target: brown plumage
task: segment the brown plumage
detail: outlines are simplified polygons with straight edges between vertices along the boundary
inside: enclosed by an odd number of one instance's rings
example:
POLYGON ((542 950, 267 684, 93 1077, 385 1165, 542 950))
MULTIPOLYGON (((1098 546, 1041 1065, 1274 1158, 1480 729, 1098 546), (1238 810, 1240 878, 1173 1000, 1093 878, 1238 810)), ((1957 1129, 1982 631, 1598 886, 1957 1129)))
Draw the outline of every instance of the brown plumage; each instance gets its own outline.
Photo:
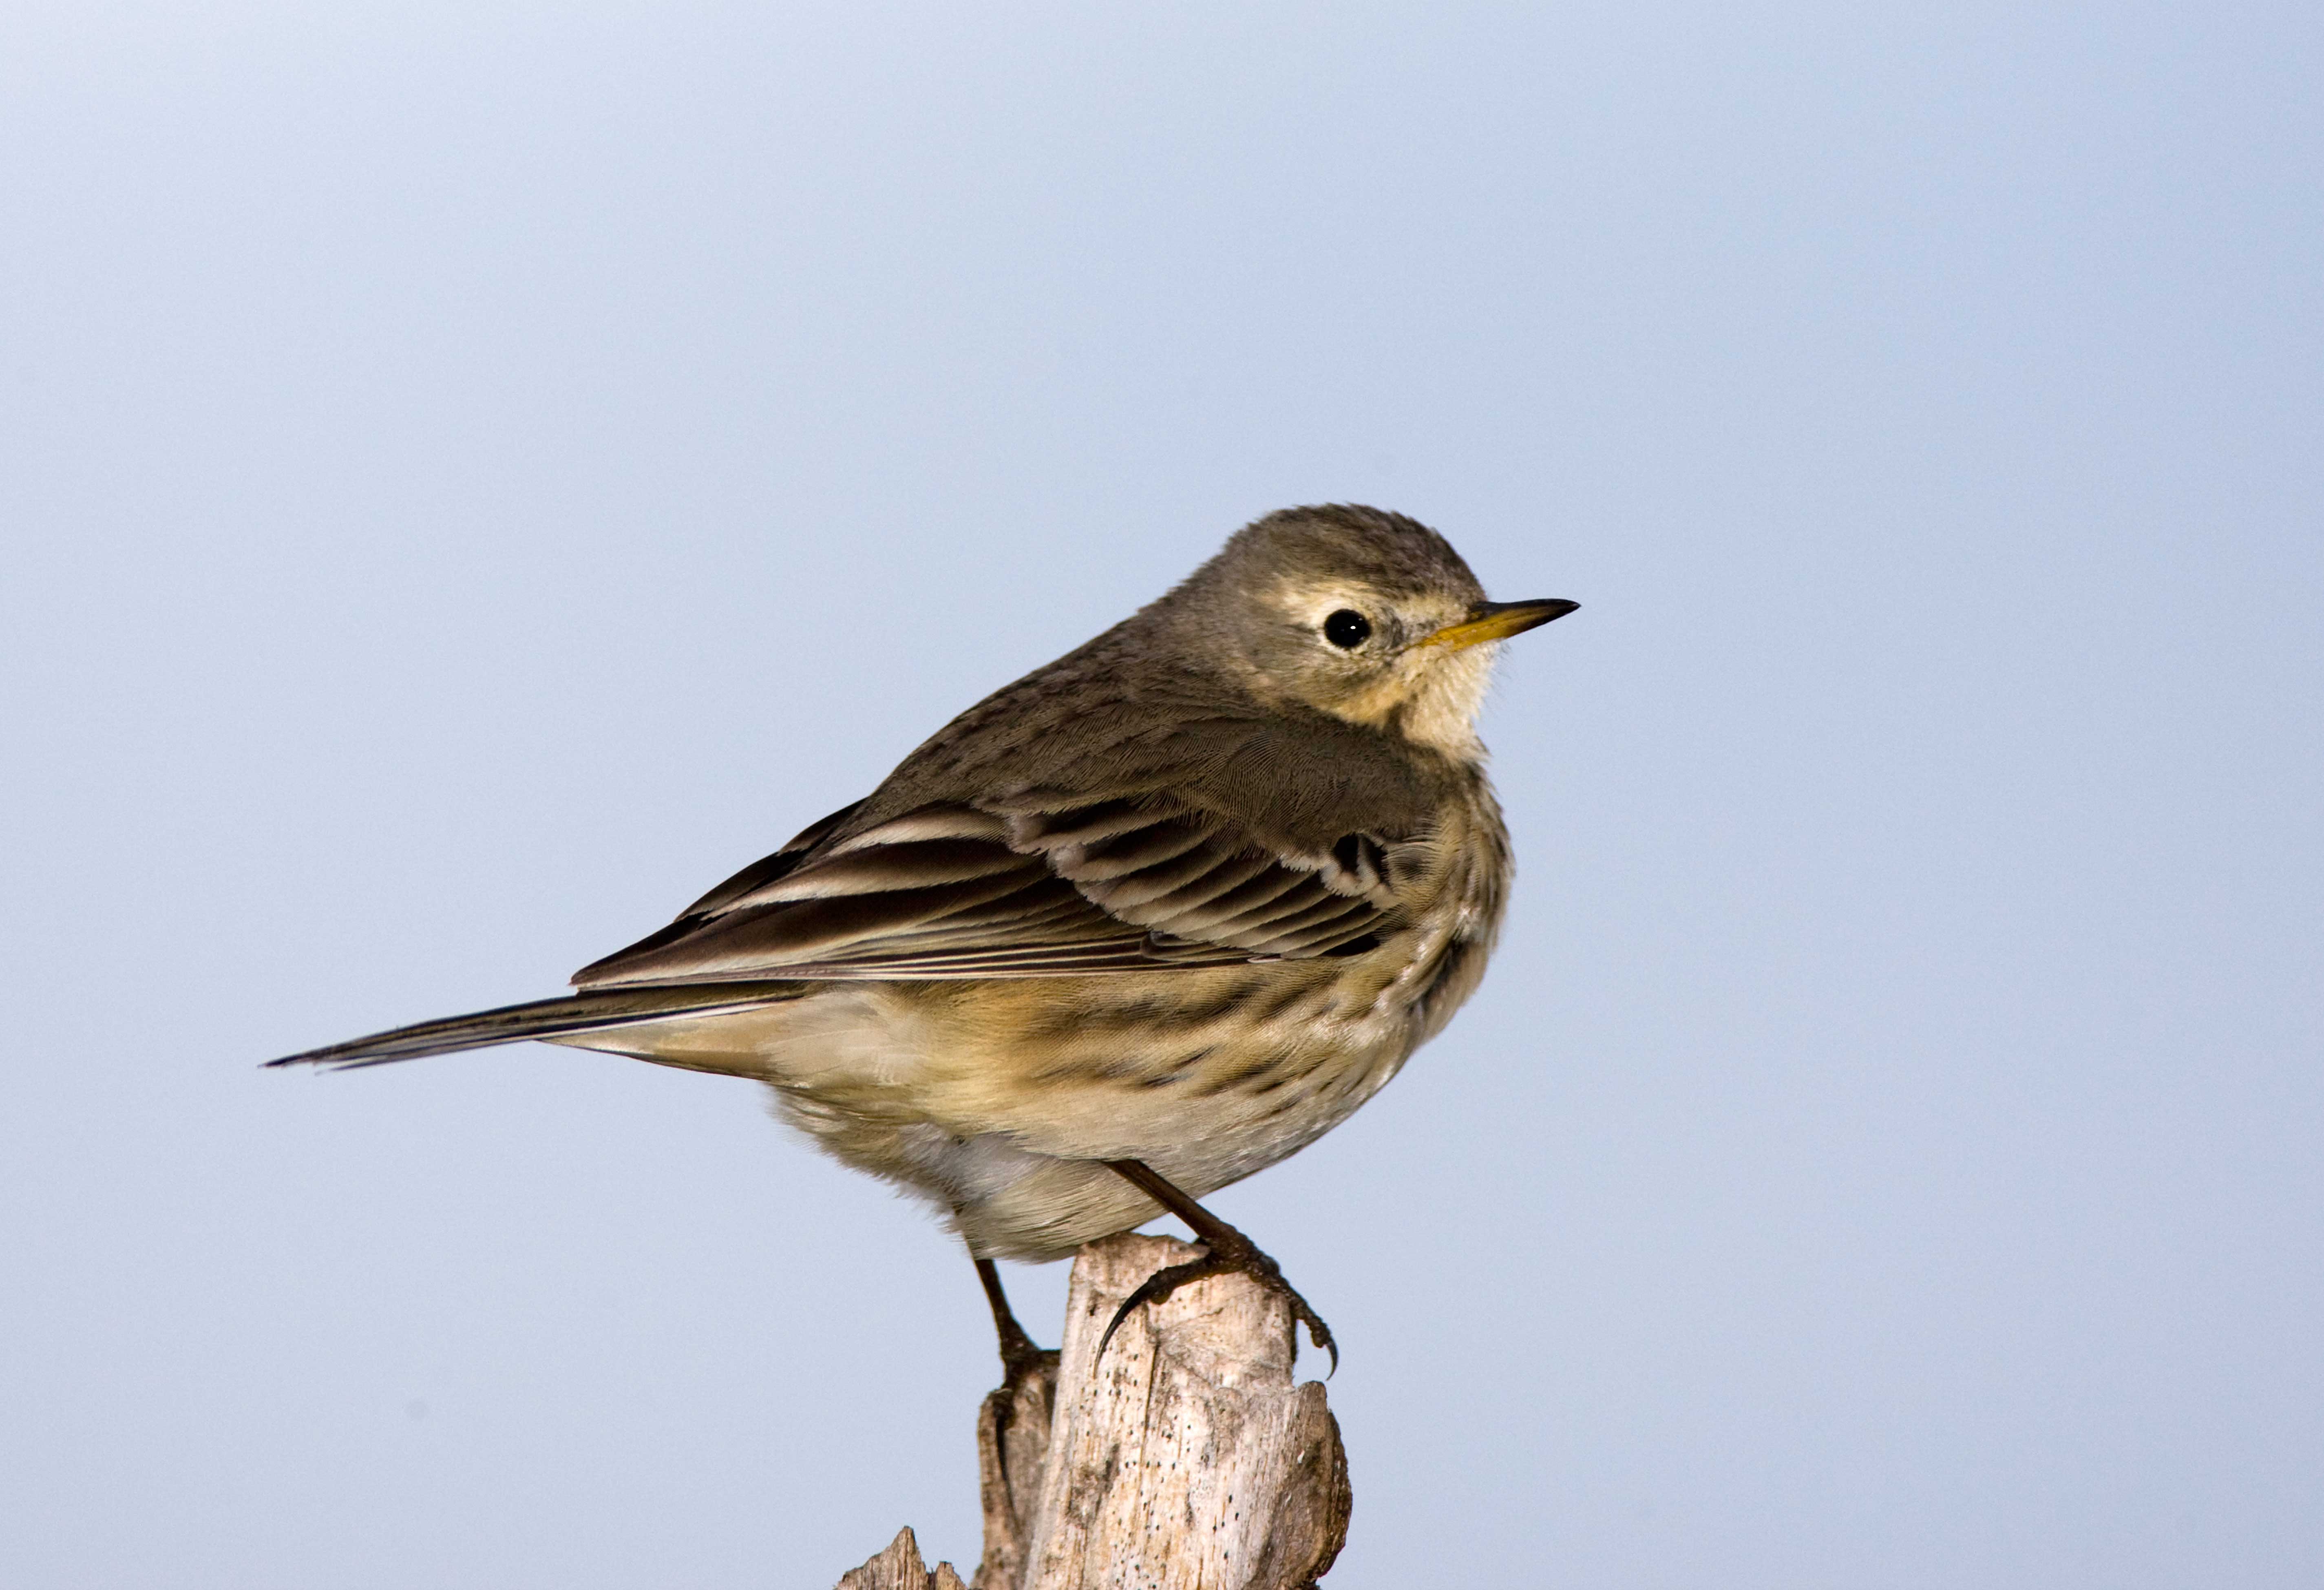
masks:
MULTIPOLYGON (((877 789, 706 895, 669 927, 582 970, 574 997, 405 1028, 276 1062, 358 1065, 533 1037, 767 1081, 788 1118, 841 1159, 918 1192, 946 1212, 977 1257, 1049 1258, 1152 1218, 1172 1188, 1194 1199, 1284 1158, 1334 1126, 1379 1089, 1476 988, 1501 915, 1512 865, 1473 727, 1497 640, 1572 611, 1568 602, 1493 604, 1449 543, 1416 521, 1368 508, 1286 510, 1250 526, 1178 587, 1104 634, 973 706, 912 753, 877 789)), ((1241 1240, 1210 1220, 1214 1253, 1241 1240)))

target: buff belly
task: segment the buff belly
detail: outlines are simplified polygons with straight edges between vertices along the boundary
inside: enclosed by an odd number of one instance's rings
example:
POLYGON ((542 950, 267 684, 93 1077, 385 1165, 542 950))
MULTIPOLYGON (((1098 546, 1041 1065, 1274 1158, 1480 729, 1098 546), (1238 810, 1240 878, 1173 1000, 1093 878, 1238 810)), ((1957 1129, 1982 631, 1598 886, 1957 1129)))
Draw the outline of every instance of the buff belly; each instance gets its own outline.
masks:
POLYGON ((1153 1219, 1157 1208, 1098 1161, 1139 1158, 1197 1198, 1278 1162, 1336 1126, 1391 1078, 1422 1034, 1411 979, 1378 953, 1357 958, 1242 966, 1169 975, 942 982, 834 982, 808 987, 798 998, 749 1012, 635 1026, 560 1041, 663 1063, 761 1080, 775 1091, 779 1114, 838 1159, 920 1194, 945 1212, 977 1256, 1044 1260, 1065 1256, 1084 1242, 1153 1219))

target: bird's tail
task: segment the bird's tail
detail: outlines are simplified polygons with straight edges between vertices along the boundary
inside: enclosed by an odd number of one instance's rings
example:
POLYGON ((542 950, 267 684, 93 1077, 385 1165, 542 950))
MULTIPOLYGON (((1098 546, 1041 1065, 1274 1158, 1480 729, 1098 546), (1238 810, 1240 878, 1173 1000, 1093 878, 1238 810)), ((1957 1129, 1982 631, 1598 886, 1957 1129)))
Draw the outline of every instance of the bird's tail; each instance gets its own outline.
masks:
POLYGON ((271 1067, 305 1064, 349 1069, 532 1039, 550 1039, 687 1016, 708 1016, 753 1008, 797 997, 802 989, 796 981, 627 988, 594 991, 417 1024, 271 1061, 271 1067))

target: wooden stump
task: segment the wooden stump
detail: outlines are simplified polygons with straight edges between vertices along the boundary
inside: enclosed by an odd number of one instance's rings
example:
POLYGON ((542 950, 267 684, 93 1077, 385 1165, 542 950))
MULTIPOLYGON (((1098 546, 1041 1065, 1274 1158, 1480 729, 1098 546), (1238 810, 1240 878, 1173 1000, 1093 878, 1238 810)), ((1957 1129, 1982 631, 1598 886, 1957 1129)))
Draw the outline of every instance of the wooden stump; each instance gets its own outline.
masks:
POLYGON ((966 1590, 949 1562, 940 1562, 933 1572, 926 1567, 912 1530, 906 1526, 887 1549, 860 1567, 843 1575, 835 1590, 966 1590))
MULTIPOLYGON (((1156 1270, 1194 1257, 1199 1250, 1166 1238, 1125 1234, 1087 1245, 1076 1257, 1069 1289, 1061 1365, 986 1398, 977 1425, 985 1544, 973 1590, 1302 1590, 1326 1572, 1344 1540, 1351 1500, 1344 1454, 1320 1383, 1294 1383, 1292 1322, 1285 1303, 1241 1275, 1204 1279, 1128 1318, 1098 1363, 1097 1342, 1121 1300, 1156 1270)), ((885 1552, 842 1582, 846 1590, 937 1590, 956 1581, 946 1564, 929 1573, 907 1530, 885 1552)))

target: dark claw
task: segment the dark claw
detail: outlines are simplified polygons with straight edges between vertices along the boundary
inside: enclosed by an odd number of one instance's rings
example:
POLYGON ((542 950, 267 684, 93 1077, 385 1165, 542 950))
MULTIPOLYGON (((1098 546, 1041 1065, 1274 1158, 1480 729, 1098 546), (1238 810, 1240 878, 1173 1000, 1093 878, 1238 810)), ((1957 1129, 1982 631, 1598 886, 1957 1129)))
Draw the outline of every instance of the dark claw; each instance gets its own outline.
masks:
POLYGON ((1125 1319, 1141 1304, 1162 1300, 1179 1286, 1215 1272, 1206 1258, 1157 1270, 1128 1296, 1113 1316, 1102 1337, 1095 1361, 1101 1362, 1111 1341, 1125 1319))
POLYGON ((1029 1346, 1025 1352, 1003 1354, 1004 1375, 1001 1389, 1012 1393, 1023 1383, 1045 1372, 1055 1373, 1062 1356, 1058 1350, 1029 1346))
POLYGON ((1058 1350, 1041 1348, 1020 1329, 1003 1331, 1001 1336, 1000 1353, 1004 1367, 1004 1385, 1012 1390, 1027 1377, 1047 1368, 1054 1367, 1060 1360, 1058 1350))
POLYGON ((1275 1260, 1251 1245, 1207 1242, 1204 1257, 1162 1270, 1148 1277, 1120 1306, 1102 1337, 1095 1362, 1102 1363, 1107 1346, 1126 1318, 1141 1304, 1159 1302, 1190 1282, 1216 1274, 1242 1273, 1286 1300, 1296 1322, 1305 1325, 1313 1345, 1329 1354, 1331 1365, 1327 1379, 1337 1373, 1337 1346, 1327 1326, 1303 1297, 1285 1281, 1275 1260))

